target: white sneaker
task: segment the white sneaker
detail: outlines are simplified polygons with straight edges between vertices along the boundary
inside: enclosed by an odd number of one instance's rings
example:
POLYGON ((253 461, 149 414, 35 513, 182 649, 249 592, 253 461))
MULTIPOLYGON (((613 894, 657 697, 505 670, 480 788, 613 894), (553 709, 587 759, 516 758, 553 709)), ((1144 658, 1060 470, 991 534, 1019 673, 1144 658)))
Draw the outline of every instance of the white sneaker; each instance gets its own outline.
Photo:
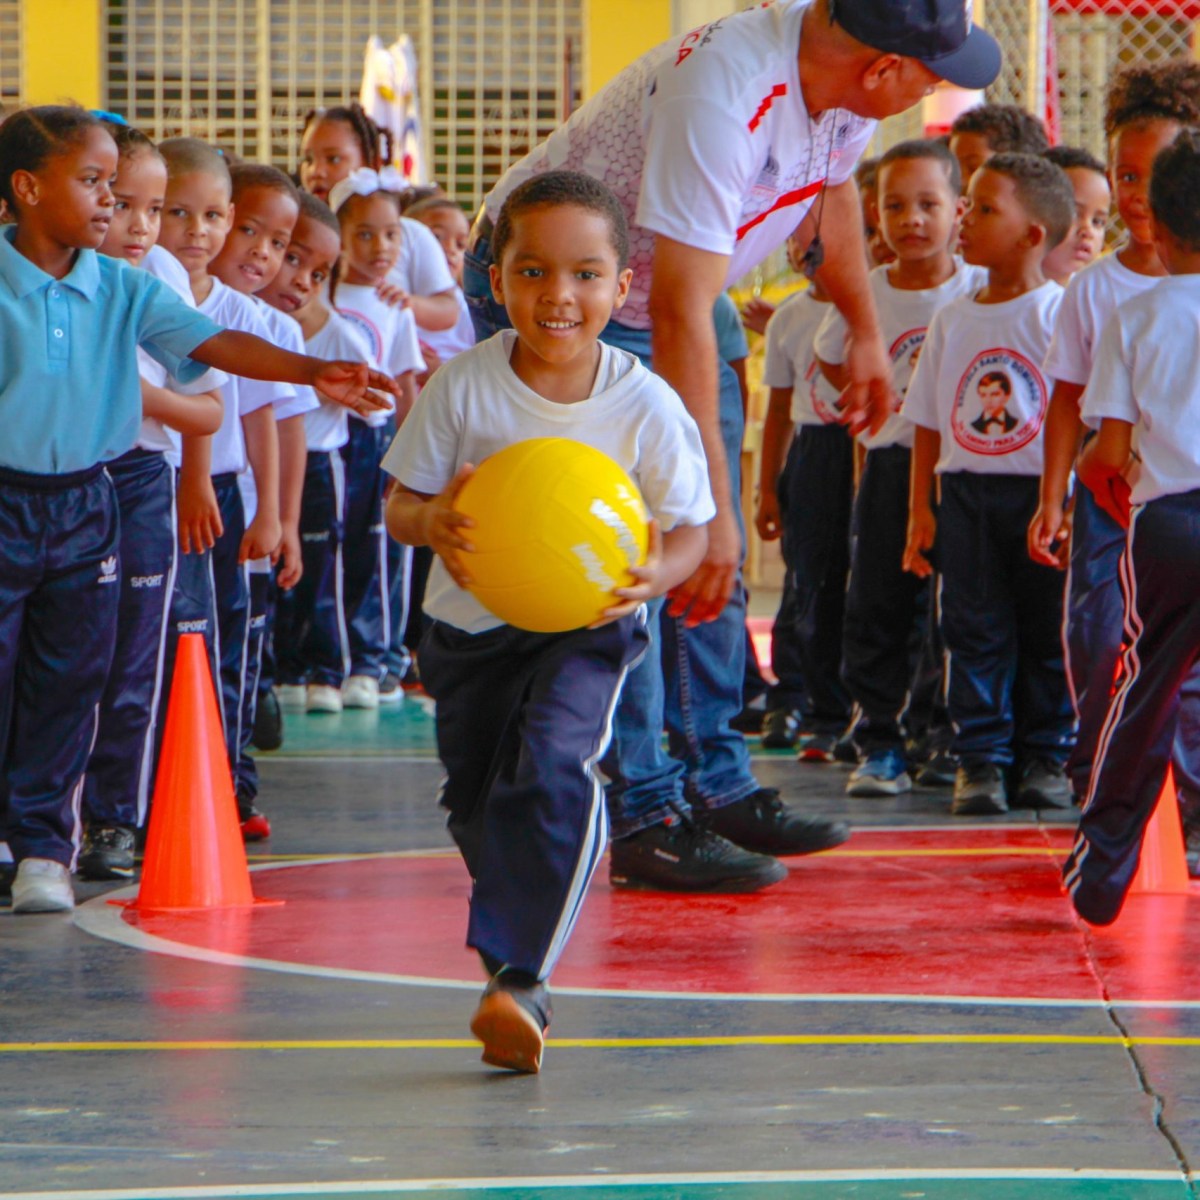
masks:
POLYGON ((304 711, 307 706, 307 689, 302 683, 293 685, 276 685, 274 690, 281 708, 292 711, 304 711))
POLYGON ((379 708, 379 681, 372 676, 352 675, 345 681, 342 691, 342 700, 344 708, 375 709, 379 708))
POLYGON ((305 707, 308 712, 331 713, 340 713, 343 708, 343 699, 341 691, 337 688, 330 685, 314 684, 308 684, 307 689, 306 702, 305 707))
POLYGON ((31 857, 20 861, 12 887, 12 909, 14 913, 47 913, 72 911, 75 906, 75 898, 69 869, 56 861, 42 858, 31 857))

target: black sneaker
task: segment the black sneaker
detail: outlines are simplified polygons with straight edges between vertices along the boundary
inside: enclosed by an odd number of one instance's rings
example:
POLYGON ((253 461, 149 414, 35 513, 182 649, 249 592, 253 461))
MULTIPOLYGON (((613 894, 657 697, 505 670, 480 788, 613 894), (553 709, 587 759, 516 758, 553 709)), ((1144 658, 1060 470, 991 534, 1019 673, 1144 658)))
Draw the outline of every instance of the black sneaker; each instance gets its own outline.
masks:
POLYGON ((275 751, 283 745, 283 716, 278 699, 272 687, 259 693, 257 697, 253 731, 251 739, 254 746, 261 751, 275 751))
POLYGON ((953 757, 945 751, 935 751, 917 767, 914 781, 917 786, 927 788, 940 788, 953 786, 956 780, 957 764, 953 757))
POLYGON ((765 699, 760 696, 746 703, 740 712, 730 720, 729 724, 732 729, 748 736, 753 736, 761 733, 766 713, 765 699))
POLYGON ((762 734, 761 743, 764 748, 773 749, 791 749, 795 747, 801 728, 801 711, 793 708, 780 708, 768 711, 761 723, 762 734))
POLYGON ((528 974, 505 967, 495 974, 487 985, 470 1025, 471 1033, 483 1043, 482 1061, 502 1069, 531 1074, 539 1073, 545 1040, 552 1013, 548 991, 545 985, 528 974))
POLYGON ((852 728, 838 737, 834 745, 833 754, 834 762, 846 766, 856 767, 859 762, 859 755, 852 728))
POLYGON ((681 816, 612 842, 610 859, 610 882, 614 888, 719 893, 742 893, 756 891, 781 881, 787 874, 787 868, 774 858, 747 851, 688 818, 681 816))
POLYGON ((1017 792, 1012 807, 1027 809, 1069 809, 1073 801, 1071 787, 1063 764, 1047 760, 1035 760, 1022 767, 1017 792))
POLYGON ((957 770, 951 807, 951 815, 993 815, 1005 813, 1008 809, 1003 771, 997 764, 990 762, 976 762, 960 766, 957 770))
POLYGON ((89 826, 86 830, 76 872, 82 880, 101 881, 132 878, 134 872, 136 838, 133 830, 124 826, 113 825, 109 826, 89 826))
POLYGON ((760 854, 779 856, 808 854, 832 848, 845 842, 850 836, 849 826, 843 822, 807 816, 787 806, 775 788, 760 788, 746 798, 708 813, 706 823, 712 831, 742 849, 760 854))
POLYGON ((379 690, 379 703, 383 705, 400 704, 404 699, 404 688, 402 679, 398 674, 392 671, 388 671, 380 683, 379 690))

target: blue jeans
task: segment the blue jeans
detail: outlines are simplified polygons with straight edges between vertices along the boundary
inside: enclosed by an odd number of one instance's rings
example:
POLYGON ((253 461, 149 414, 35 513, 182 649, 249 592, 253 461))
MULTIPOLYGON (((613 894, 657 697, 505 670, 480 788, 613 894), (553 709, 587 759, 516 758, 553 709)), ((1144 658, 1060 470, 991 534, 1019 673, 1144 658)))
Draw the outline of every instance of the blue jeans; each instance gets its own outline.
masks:
MULTIPOLYGON (((692 804, 711 810, 739 801, 758 789, 743 736, 729 726, 741 709, 745 656, 745 595, 739 574, 732 598, 715 621, 691 628, 663 613, 663 600, 652 603, 648 616, 651 646, 627 677, 615 717, 612 747, 603 767, 611 782, 607 794, 613 837, 618 838, 658 824, 692 804), (662 745, 662 730, 668 733, 668 751, 662 745)), ((491 253, 486 241, 477 241, 465 258, 464 290, 480 341, 509 326, 505 310, 492 299, 487 271, 491 253)), ((733 370, 721 362, 719 402, 720 422, 734 500, 740 495, 740 459, 743 424, 740 390, 733 370)), ((634 354, 650 367, 650 332, 610 322, 601 335, 603 341, 634 354)))

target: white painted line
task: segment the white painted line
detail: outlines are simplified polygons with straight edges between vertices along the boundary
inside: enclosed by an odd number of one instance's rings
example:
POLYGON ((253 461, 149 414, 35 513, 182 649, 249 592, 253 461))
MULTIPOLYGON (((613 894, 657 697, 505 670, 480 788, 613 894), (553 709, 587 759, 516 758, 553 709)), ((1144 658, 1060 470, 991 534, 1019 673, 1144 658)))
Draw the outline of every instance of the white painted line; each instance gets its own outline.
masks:
MULTIPOLYGON (((900 1169, 813 1171, 761 1171, 687 1174, 552 1176, 503 1179, 489 1178, 459 1178, 330 1182, 326 1183, 265 1184, 75 1191, 69 1192, 70 1200, 221 1200, 225 1198, 358 1195, 460 1191, 502 1191, 625 1187, 629 1188, 785 1184, 974 1181, 999 1182, 1114 1182, 1187 1183, 1180 1172, 1153 1170, 1138 1171, 1093 1169, 1017 1168, 948 1169, 934 1168, 928 1170, 900 1169)), ((69 1194, 61 1190, 4 1194, 6 1200, 63 1200, 69 1194)))

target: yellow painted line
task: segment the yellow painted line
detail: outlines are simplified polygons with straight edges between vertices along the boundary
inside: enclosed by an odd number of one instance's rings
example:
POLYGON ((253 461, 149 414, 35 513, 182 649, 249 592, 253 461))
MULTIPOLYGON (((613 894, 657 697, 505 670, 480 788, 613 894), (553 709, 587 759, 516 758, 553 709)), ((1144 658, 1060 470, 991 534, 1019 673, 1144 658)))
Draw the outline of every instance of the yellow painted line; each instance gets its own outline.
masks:
MULTIPOLYGON (((690 1037, 552 1038, 551 1043, 556 1049, 596 1049, 601 1050, 856 1046, 968 1046, 1149 1047, 1200 1048, 1200 1037, 1031 1034, 827 1034, 741 1035, 690 1037)), ((56 1042, 0 1042, 0 1054, 44 1053, 182 1052, 241 1051, 454 1050, 477 1047, 474 1039, 418 1039, 254 1040, 56 1042)))

